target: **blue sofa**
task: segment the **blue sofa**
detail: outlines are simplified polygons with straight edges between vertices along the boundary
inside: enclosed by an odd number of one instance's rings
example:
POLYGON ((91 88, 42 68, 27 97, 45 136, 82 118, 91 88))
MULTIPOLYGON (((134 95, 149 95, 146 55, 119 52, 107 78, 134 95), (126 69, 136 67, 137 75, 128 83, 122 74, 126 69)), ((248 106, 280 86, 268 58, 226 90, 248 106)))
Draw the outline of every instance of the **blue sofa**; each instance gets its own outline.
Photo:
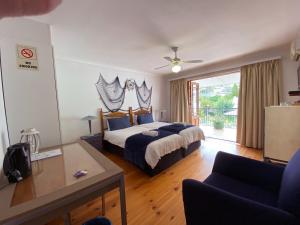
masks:
POLYGON ((286 166, 281 166, 262 162, 222 152, 217 154, 211 175, 204 182, 188 179, 183 181, 183 197, 185 213, 187 225, 288 225, 300 225, 300 151, 299 149, 286 166))

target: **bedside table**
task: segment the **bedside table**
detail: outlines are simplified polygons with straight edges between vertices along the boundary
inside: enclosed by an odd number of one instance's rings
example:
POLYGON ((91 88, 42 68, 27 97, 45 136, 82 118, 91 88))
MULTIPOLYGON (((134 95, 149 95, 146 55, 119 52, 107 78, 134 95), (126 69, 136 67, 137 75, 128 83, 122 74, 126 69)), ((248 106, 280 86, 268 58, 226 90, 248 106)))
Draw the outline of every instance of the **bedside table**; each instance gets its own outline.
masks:
POLYGON ((96 134, 87 136, 83 136, 79 138, 84 141, 85 141, 91 145, 95 148, 100 151, 102 150, 102 137, 101 133, 96 134))

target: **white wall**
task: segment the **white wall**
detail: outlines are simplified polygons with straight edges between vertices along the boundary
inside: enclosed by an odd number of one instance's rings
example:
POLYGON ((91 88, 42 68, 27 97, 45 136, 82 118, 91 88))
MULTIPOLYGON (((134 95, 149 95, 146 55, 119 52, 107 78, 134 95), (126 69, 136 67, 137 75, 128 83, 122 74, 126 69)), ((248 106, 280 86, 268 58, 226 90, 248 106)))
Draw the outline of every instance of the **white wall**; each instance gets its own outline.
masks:
POLYGON ((3 97, 2 90, 2 82, 1 69, 0 72, 0 188, 5 184, 7 183, 7 180, 3 173, 3 161, 6 150, 6 149, 9 145, 8 135, 6 121, 5 110, 3 97))
MULTIPOLYGON (((165 85, 161 77, 152 76, 148 74, 131 71, 119 68, 114 68, 101 65, 91 64, 82 62, 78 62, 62 59, 55 59, 57 82, 58 95, 62 138, 62 143, 68 143, 76 140, 81 136, 89 134, 87 121, 80 121, 81 118, 87 115, 91 115, 98 116, 97 112, 99 108, 105 108, 101 101, 95 86, 95 84, 98 80, 99 74, 100 72, 109 83, 118 75, 120 79, 121 85, 124 85, 125 80, 129 78, 135 79, 139 86, 145 79, 148 87, 153 86, 152 102, 153 110, 164 109, 167 102, 165 96, 165 85)), ((127 110, 129 106, 137 109, 138 105, 135 90, 130 92, 126 91, 125 101, 122 108, 127 110)), ((99 120, 95 120, 92 125, 94 133, 99 132, 100 128, 100 124, 99 120)))
POLYGON ((12 144, 20 141, 20 131, 25 128, 29 128, 34 127, 41 132, 41 146, 46 147, 60 144, 59 118, 58 113, 54 70, 52 49, 51 42, 50 29, 48 25, 27 19, 19 18, 15 19, 2 19, 0 22, 0 41, 4 94, 7 116, 7 123, 9 132, 10 142, 12 144), (17 68, 16 63, 16 45, 19 44, 33 46, 37 48, 39 71, 22 70, 17 68))
MULTIPOLYGON (((282 101, 289 102, 293 102, 300 99, 297 97, 292 97, 288 95, 288 91, 293 90, 297 90, 298 79, 297 76, 297 69, 300 62, 295 62, 290 59, 290 45, 286 45, 266 50, 253 53, 239 57, 216 63, 204 66, 196 69, 183 71, 177 77, 173 74, 167 75, 163 78, 168 81, 174 79, 181 78, 192 78, 199 79, 211 76, 215 76, 220 71, 229 70, 233 68, 237 68, 248 63, 264 59, 280 56, 282 57, 282 70, 283 74, 282 87, 282 101)), ((168 103, 168 110, 170 107, 170 86, 169 82, 168 82, 167 93, 166 92, 168 103)))

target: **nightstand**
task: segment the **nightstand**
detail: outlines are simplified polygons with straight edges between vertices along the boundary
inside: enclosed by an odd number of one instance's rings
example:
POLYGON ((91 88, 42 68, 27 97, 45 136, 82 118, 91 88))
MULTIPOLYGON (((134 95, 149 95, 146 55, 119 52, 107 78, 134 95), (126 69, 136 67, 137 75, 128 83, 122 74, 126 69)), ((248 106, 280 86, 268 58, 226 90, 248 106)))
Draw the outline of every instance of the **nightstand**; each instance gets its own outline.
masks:
POLYGON ((100 151, 102 150, 102 137, 101 133, 96 134, 87 136, 84 136, 80 137, 80 139, 85 141, 91 145, 95 148, 100 151))

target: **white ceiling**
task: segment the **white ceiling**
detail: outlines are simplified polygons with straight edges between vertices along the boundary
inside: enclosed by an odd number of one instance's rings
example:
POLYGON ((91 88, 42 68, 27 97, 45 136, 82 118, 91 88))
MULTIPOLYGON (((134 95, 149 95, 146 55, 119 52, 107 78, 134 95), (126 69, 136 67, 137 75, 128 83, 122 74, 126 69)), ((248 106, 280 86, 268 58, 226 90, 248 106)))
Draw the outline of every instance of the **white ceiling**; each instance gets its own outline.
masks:
MULTIPOLYGON (((297 33, 300 29, 300 21, 299 17, 300 1, 296 0, 156 0, 64 0, 60 6, 48 15, 32 18, 52 25, 52 38, 56 57, 72 59, 130 69, 156 74, 165 74, 170 72, 170 67, 157 71, 152 68, 168 64, 162 57, 167 56, 174 56, 168 46, 179 46, 179 56, 185 60, 196 59, 203 59, 206 64, 246 54, 284 44, 289 42, 296 37, 297 33)), ((183 69, 189 69, 200 65, 185 65, 183 69)))

